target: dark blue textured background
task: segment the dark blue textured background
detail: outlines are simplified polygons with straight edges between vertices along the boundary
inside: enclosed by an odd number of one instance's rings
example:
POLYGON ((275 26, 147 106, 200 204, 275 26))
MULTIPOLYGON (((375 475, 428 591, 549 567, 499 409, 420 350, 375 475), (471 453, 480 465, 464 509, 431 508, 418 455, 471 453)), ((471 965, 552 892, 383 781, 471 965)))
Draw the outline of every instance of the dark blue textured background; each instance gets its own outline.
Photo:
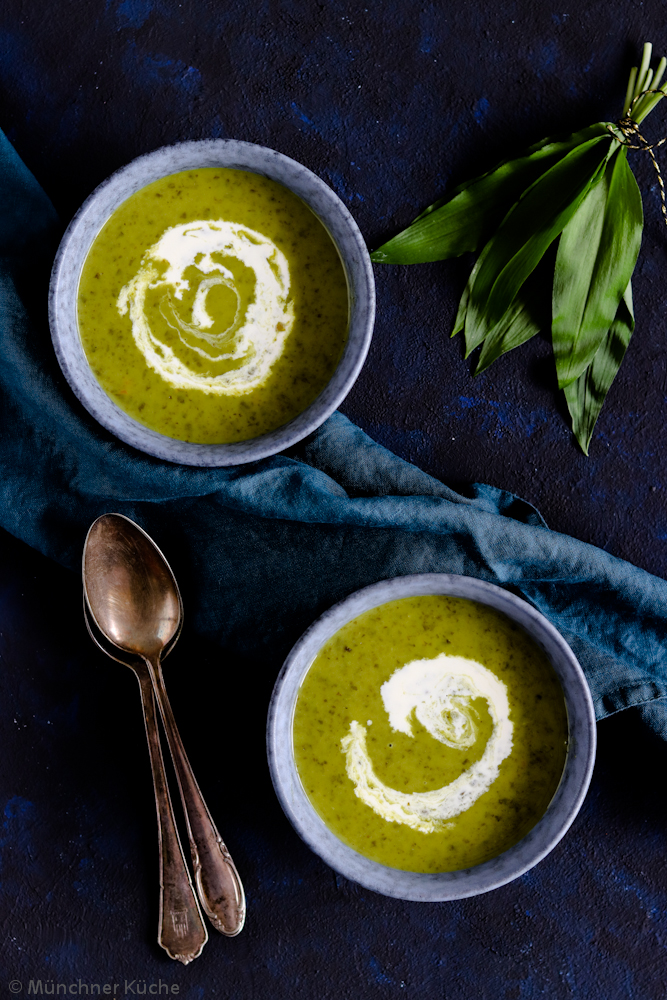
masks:
MULTIPOLYGON (((1 536, 0 604, 0 992, 12 981, 101 982, 141 981, 179 983, 182 997, 327 999, 402 997, 447 1000, 537 998, 661 998, 667 995, 666 748, 644 731, 630 712, 601 724, 599 761, 590 795, 571 833, 550 857, 516 883, 476 900, 432 906, 386 900, 338 878, 301 844, 281 814, 263 766, 263 713, 271 685, 259 680, 245 748, 225 744, 225 716, 247 708, 211 700, 199 679, 225 669, 218 653, 186 633, 169 663, 168 682, 196 772, 247 886, 248 927, 236 941, 212 937, 202 957, 185 970, 166 959, 154 942, 157 916, 155 820, 135 681, 92 650, 81 626, 79 581, 12 539, 1 536), (264 777, 249 790, 243 767, 264 777)), ((5 0, 0 13, 0 123, 66 220, 100 180, 134 156, 178 139, 225 136, 263 143, 296 158, 326 179, 349 206, 371 247, 392 234, 450 186, 548 133, 567 131, 619 114, 628 70, 646 38, 667 52, 667 3, 608 0, 434 3, 201 0, 179 4, 172 0, 5 0)), ((588 460, 573 445, 556 388, 548 340, 537 338, 474 380, 459 341, 448 336, 469 263, 464 260, 413 268, 376 268, 379 306, 375 337, 367 365, 342 409, 376 439, 454 486, 480 480, 514 491, 539 506, 549 524, 667 577, 667 513, 664 506, 665 320, 667 237, 650 163, 630 154, 644 195, 647 228, 634 284, 638 328, 598 425, 588 460)), ((662 107, 646 123, 649 137, 665 134, 662 107)))

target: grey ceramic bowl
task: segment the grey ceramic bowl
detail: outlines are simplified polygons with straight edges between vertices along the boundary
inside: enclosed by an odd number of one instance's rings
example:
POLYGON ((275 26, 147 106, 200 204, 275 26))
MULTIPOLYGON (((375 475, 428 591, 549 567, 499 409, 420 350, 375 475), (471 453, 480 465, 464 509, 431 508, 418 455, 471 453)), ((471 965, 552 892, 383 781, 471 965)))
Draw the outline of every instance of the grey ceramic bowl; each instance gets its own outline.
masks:
POLYGON ((181 143, 138 158, 103 182, 89 197, 70 224, 59 247, 51 277, 49 312, 52 337, 59 363, 73 391, 95 419, 122 440, 140 450, 169 461, 198 466, 222 466, 240 464, 262 459, 292 446, 320 426, 345 398, 363 365, 371 339, 375 309, 374 280, 369 256, 359 229, 341 200, 323 181, 299 163, 271 149, 235 140, 216 139, 181 143), (226 167, 252 171, 283 184, 303 200, 324 224, 338 249, 348 281, 350 304, 349 334, 345 350, 332 379, 315 401, 303 412, 281 428, 246 441, 232 444, 192 444, 177 440, 148 429, 120 409, 103 390, 92 373, 79 337, 76 308, 79 277, 91 244, 114 210, 127 198, 147 184, 174 172, 203 167, 226 167))
POLYGON ((274 786, 284 811, 303 840, 334 870, 360 884, 385 895, 411 900, 433 902, 458 899, 480 894, 503 885, 531 869, 557 844, 572 823, 585 797, 594 764, 596 740, 595 717, 589 689, 579 664, 565 641, 544 617, 524 601, 498 587, 473 578, 441 574, 426 574, 390 579, 358 591, 328 611, 308 629, 290 653, 277 680, 270 705, 267 738, 269 763, 274 786), (339 840, 318 816, 306 795, 295 767, 292 736, 294 709, 302 681, 322 645, 344 625, 363 612, 395 599, 434 594, 467 598, 491 606, 519 624, 546 653, 561 682, 567 708, 569 731, 569 747, 561 782, 544 816, 519 843, 491 860, 469 869, 437 874, 424 874, 397 870, 368 859, 339 840))

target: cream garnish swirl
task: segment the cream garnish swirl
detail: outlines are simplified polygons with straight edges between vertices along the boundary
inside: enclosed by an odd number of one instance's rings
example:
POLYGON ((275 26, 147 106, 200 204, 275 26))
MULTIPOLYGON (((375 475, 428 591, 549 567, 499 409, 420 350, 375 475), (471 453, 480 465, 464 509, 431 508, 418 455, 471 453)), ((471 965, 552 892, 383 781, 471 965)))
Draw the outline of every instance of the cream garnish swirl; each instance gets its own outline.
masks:
POLYGON ((476 713, 472 702, 478 698, 486 699, 493 726, 482 757, 451 783, 441 788, 425 792, 405 793, 387 786, 375 775, 366 745, 366 727, 355 720, 351 722, 349 732, 340 742, 346 757, 346 771, 355 787, 355 794, 386 821, 402 823, 425 834, 440 831, 451 825, 448 821, 469 809, 491 786, 498 776, 500 765, 512 750, 513 725, 509 718, 509 705, 506 685, 487 668, 475 661, 442 653, 435 658, 414 660, 397 669, 381 688, 382 699, 392 729, 414 738, 411 722, 412 713, 434 739, 453 748, 463 750, 473 746, 477 739, 476 713))
POLYGON ((294 321, 293 305, 290 299, 290 276, 287 260, 278 247, 261 233, 239 224, 218 220, 189 222, 167 229, 156 243, 145 252, 138 273, 121 289, 116 306, 121 316, 129 313, 134 341, 149 366, 168 383, 177 389, 198 389, 211 394, 242 395, 255 389, 266 381, 273 365, 282 353, 294 321), (216 329, 216 319, 209 313, 208 296, 216 286, 225 286, 236 300, 234 320, 223 329, 216 329), (150 321, 146 298, 153 293, 159 296, 159 311, 172 338, 176 338, 177 351, 166 341, 155 320, 150 321), (183 319, 177 304, 185 292, 193 290, 193 283, 197 285, 189 320, 183 319), (237 274, 245 269, 251 273, 254 287, 249 295, 240 295, 237 274))

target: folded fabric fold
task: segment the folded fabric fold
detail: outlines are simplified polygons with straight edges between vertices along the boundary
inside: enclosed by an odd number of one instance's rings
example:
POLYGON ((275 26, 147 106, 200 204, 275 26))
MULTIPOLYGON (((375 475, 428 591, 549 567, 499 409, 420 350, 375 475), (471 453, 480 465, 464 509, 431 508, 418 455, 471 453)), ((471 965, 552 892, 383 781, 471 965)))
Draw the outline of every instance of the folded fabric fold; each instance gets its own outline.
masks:
POLYGON ((469 574, 509 588, 529 600, 559 629, 579 657, 591 687, 598 719, 632 705, 646 705, 645 719, 662 738, 667 736, 667 583, 599 549, 550 530, 534 507, 508 492, 478 484, 464 497, 382 447, 337 412, 314 435, 284 455, 232 469, 200 469, 169 464, 138 452, 109 435, 81 407, 64 380, 53 353, 45 313, 47 267, 59 230, 52 204, 0 132, 0 350, 1 468, 0 524, 12 534, 76 571, 86 532, 93 519, 108 510, 126 514, 148 530, 172 562, 187 595, 187 608, 201 635, 275 673, 291 644, 317 615, 355 589, 390 576, 426 572, 469 574))

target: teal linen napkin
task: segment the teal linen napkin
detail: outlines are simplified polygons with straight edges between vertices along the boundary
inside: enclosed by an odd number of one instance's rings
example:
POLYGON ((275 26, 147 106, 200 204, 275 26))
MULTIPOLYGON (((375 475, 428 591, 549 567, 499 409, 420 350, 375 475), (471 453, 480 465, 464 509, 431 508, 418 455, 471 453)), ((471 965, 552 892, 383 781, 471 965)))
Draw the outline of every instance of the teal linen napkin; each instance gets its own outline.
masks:
POLYGON ((119 511, 140 523, 165 551, 183 587, 188 615, 198 632, 226 652, 276 674, 291 644, 322 611, 354 590, 384 578, 411 573, 444 572, 474 576, 514 590, 537 608, 564 634, 586 671, 598 719, 627 707, 640 705, 647 722, 667 740, 667 694, 667 583, 596 548, 549 529, 533 506, 504 491, 476 484, 466 498, 382 448, 338 412, 292 452, 239 468, 206 470, 169 464, 139 453, 108 434, 79 405, 60 372, 51 345, 46 314, 46 282, 60 228, 52 205, 5 137, 0 134, 0 404, 2 415, 0 446, 0 524, 12 534, 78 572, 85 533, 93 519, 107 511, 119 511))

